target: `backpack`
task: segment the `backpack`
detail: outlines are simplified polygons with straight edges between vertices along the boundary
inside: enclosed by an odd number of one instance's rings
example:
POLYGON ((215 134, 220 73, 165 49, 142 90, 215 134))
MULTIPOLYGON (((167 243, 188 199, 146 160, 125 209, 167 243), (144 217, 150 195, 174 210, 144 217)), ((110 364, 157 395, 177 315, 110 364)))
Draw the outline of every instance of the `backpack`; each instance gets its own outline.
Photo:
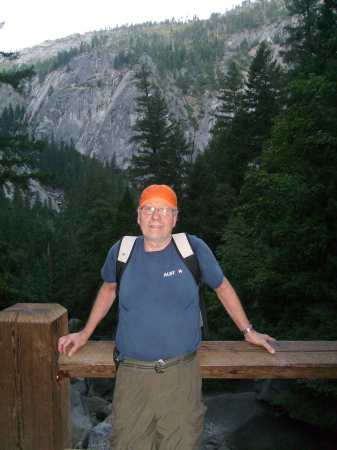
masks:
MULTIPOLYGON (((193 250, 188 237, 186 233, 179 233, 172 235, 174 245, 179 255, 192 274, 196 283, 199 287, 199 304, 201 316, 201 325, 204 339, 209 340, 209 333, 203 288, 204 284, 202 278, 197 258, 193 250)), ((121 239, 116 264, 116 273, 117 293, 120 283, 122 275, 127 265, 131 258, 137 236, 125 236, 121 239)))

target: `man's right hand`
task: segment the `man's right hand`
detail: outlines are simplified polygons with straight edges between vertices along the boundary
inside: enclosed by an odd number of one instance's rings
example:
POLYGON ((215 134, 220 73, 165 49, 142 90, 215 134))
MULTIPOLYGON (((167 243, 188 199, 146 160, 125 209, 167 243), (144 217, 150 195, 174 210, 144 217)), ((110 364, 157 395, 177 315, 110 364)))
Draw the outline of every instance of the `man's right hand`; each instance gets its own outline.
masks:
POLYGON ((81 332, 69 334, 61 337, 58 342, 58 349, 59 353, 66 355, 71 356, 80 348, 84 346, 87 342, 88 338, 85 333, 84 334, 82 330, 81 332), (67 354, 69 345, 73 345, 72 346, 67 354))

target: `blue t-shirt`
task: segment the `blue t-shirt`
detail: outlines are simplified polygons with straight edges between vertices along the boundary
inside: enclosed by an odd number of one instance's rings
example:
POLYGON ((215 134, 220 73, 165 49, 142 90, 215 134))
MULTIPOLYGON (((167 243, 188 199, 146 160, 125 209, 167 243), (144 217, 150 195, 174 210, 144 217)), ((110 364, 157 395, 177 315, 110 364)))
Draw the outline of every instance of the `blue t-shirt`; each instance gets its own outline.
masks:
MULTIPOLYGON (((144 248, 144 237, 137 238, 133 252, 122 276, 119 288, 119 319, 116 337, 116 343, 122 357, 127 356, 140 361, 155 361, 161 358, 163 360, 194 351, 199 347, 201 340, 199 298, 199 288, 190 271, 184 263, 172 242, 163 250, 151 252, 146 252, 144 248)), ((212 252, 204 242, 194 236, 189 236, 194 251, 197 256, 203 280, 213 289, 218 288, 223 281, 224 275, 212 252)), ((101 272, 101 276, 105 282, 112 283, 116 282, 116 263, 119 241, 110 250, 101 272)))

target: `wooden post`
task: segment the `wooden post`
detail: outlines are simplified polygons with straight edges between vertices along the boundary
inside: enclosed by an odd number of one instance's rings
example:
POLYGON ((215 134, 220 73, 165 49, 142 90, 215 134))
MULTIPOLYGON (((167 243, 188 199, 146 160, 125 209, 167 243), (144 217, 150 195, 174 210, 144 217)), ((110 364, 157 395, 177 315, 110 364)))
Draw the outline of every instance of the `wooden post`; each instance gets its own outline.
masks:
POLYGON ((68 321, 66 309, 57 304, 23 304, 19 303, 0 312, 0 427, 1 432, 0 449, 38 450, 63 450, 71 447, 70 402, 70 384, 69 379, 63 379, 59 386, 57 379, 57 341, 60 336, 68 332, 68 321))

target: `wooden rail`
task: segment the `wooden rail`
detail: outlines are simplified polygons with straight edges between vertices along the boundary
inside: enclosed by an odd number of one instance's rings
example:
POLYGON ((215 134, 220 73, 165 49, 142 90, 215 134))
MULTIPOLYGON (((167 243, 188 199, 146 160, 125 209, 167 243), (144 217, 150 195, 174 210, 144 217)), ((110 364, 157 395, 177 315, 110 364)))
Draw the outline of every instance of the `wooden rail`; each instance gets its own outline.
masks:
MULTIPOLYGON (((71 357, 57 354, 57 339, 68 332, 68 320, 67 311, 59 304, 29 304, 21 303, 0 311, 0 353, 1 357, 0 384, 0 392, 1 406, 0 411, 1 449, 48 450, 63 450, 71 447, 70 400, 70 386, 69 377, 115 377, 115 367, 112 356, 114 342, 90 342, 71 357)), ((203 342, 198 352, 204 378, 337 378, 337 341, 329 342, 272 342, 277 353, 270 355, 265 350, 241 341, 235 342, 203 342)))
MULTIPOLYGON (((337 342, 321 341, 278 341, 270 343, 276 350, 274 355, 267 353, 265 349, 254 346, 243 341, 204 341, 198 351, 198 354, 202 369, 203 378, 255 378, 263 379, 278 378, 337 378, 337 342)), ((84 348, 78 350, 71 358, 60 354, 58 364, 59 370, 63 371, 71 377, 87 377, 102 378, 115 376, 115 366, 112 355, 115 342, 97 341, 89 341, 84 348)))

